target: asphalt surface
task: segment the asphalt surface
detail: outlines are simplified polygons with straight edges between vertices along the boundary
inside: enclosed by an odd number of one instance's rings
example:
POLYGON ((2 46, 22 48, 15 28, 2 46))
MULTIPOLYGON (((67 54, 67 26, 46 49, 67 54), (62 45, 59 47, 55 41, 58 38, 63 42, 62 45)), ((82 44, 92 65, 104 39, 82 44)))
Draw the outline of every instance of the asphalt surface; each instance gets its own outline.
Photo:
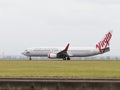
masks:
POLYGON ((5 78, 0 78, 0 82, 113 82, 111 83, 115 82, 119 82, 120 84, 120 78, 45 78, 31 77, 24 77, 20 78, 22 77, 18 78, 12 77, 14 78, 10 77, 3 77, 5 78))

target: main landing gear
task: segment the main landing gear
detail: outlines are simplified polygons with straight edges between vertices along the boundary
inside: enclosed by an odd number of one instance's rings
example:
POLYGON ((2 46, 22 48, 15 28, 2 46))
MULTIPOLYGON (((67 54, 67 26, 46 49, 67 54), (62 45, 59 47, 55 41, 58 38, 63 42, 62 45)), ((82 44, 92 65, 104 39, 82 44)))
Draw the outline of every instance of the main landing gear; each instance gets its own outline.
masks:
POLYGON ((63 60, 70 60, 70 57, 64 57, 63 60))

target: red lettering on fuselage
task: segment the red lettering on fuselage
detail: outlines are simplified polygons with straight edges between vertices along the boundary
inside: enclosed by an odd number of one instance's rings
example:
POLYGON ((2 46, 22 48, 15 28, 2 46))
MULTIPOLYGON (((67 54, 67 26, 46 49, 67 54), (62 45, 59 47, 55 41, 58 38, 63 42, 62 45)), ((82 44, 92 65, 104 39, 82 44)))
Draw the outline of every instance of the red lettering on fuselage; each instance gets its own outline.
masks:
POLYGON ((109 32, 108 32, 102 42, 101 40, 97 45, 96 43, 96 47, 102 54, 103 50, 103 49, 107 48, 108 45, 109 47, 110 38, 111 40, 112 34, 109 32))

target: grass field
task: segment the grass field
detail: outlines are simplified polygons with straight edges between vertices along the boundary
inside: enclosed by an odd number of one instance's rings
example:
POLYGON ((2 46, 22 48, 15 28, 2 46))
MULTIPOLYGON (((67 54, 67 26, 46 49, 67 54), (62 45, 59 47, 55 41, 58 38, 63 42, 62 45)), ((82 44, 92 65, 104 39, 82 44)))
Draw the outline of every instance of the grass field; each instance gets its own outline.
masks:
POLYGON ((4 76, 10 77, 14 77, 12 76, 19 77, 71 77, 88 78, 120 78, 120 61, 110 61, 106 60, 98 61, 66 61, 59 60, 53 61, 40 61, 36 60, 30 61, 26 60, 24 61, 16 60, 18 61, 12 60, 0 60, 0 77, 6 77, 4 76))

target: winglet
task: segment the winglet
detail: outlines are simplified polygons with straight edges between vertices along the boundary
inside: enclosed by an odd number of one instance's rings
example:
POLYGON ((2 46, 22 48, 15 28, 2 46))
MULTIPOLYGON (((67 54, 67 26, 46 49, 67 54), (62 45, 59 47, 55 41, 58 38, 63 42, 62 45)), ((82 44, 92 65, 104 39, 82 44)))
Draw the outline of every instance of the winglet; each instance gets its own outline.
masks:
POLYGON ((68 43, 64 50, 64 51, 68 51, 69 45, 69 43, 68 43))

